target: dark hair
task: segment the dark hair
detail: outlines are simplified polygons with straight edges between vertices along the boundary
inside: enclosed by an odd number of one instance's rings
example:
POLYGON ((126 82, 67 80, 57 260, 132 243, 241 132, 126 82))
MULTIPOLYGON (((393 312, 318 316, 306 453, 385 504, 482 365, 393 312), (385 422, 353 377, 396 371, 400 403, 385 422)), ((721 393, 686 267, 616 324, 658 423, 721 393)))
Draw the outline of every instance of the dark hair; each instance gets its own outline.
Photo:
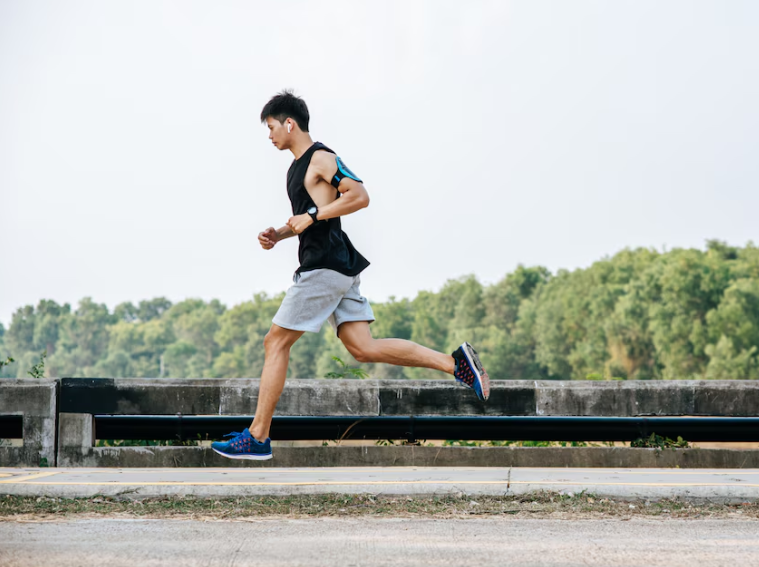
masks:
POLYGON ((308 132, 310 115, 306 104, 303 99, 295 95, 289 90, 285 90, 270 99, 264 107, 261 113, 261 121, 265 122, 267 118, 271 117, 282 123, 288 118, 292 118, 303 132, 308 132))

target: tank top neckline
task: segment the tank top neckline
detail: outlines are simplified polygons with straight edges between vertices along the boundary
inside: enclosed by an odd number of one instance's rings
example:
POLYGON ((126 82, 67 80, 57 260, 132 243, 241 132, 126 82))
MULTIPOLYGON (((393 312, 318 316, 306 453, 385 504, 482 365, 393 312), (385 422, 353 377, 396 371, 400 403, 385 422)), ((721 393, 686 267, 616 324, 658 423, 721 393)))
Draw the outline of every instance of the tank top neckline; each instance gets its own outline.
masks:
POLYGON ((310 153, 313 153, 314 149, 314 147, 318 145, 322 145, 321 142, 316 141, 312 143, 312 144, 300 157, 295 159, 295 163, 297 163, 305 157, 310 153))

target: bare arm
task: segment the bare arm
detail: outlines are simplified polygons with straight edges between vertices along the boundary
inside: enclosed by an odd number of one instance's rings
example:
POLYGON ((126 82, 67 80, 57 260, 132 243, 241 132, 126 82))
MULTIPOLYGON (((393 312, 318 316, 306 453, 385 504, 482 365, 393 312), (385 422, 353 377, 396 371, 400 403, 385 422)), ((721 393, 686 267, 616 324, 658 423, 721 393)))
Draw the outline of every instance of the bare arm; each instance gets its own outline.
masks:
POLYGON ((295 234, 290 227, 287 225, 279 229, 275 229, 271 227, 259 233, 258 238, 260 245, 266 250, 272 249, 278 241, 294 236, 295 234))
MULTIPOLYGON (((348 215, 368 206, 370 202, 367 190, 362 183, 345 176, 339 183, 338 190, 341 194, 340 198, 335 199, 328 203, 322 205, 318 204, 317 220, 325 220, 348 215)), ((329 184, 337 170, 336 155, 325 152, 315 152, 311 162, 321 183, 329 184)), ((288 220, 288 225, 295 234, 300 234, 314 222, 308 214, 293 216, 288 220)))
POLYGON ((370 201, 368 194, 363 184, 347 177, 340 182, 338 189, 342 196, 329 204, 319 208, 317 215, 317 220, 326 220, 332 218, 343 216, 353 213, 368 206, 370 201))
MULTIPOLYGON (((317 216, 317 220, 325 220, 350 214, 368 206, 370 202, 368 192, 362 183, 345 176, 339 183, 338 190, 341 194, 340 198, 320 207, 317 216)), ((329 183, 337 171, 336 155, 324 152, 318 152, 317 159, 317 173, 324 182, 329 183)))
POLYGON ((276 230, 277 236, 277 241, 289 238, 295 236, 295 234, 289 226, 286 225, 276 230))

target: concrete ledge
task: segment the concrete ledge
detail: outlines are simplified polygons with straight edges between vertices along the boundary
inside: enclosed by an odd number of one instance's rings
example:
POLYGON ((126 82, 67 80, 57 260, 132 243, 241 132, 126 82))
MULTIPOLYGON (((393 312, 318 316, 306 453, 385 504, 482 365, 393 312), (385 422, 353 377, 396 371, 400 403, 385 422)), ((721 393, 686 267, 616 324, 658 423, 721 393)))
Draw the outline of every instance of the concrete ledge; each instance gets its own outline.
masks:
POLYGON ((549 382, 535 382, 536 398, 536 415, 599 416, 653 416, 660 415, 725 416, 746 417, 759 415, 759 382, 755 381, 564 381, 549 382))
POLYGON ((40 379, 20 379, 16 380, 0 380, 0 415, 21 415, 23 419, 23 447, 0 447, 0 466, 40 466, 42 462, 50 466, 55 466, 56 407, 57 399, 57 381, 40 379))
MULTIPOLYGON (((287 381, 277 409, 277 415, 503 415, 526 416, 633 416, 664 415, 759 416, 759 381, 612 381, 492 381, 490 401, 481 403, 472 391, 450 380, 422 381, 396 380, 329 380, 296 379, 287 381)), ((259 383, 258 379, 99 379, 61 378, 60 411, 70 413, 156 415, 249 415, 255 412, 259 383)))
MULTIPOLYGON (((255 411, 260 379, 143 379, 139 378, 103 379, 61 378, 60 412, 123 415, 173 415, 179 413, 186 415, 251 415, 255 411)), ((379 415, 378 381, 338 380, 288 380, 277 408, 277 415, 379 415)))
POLYGON ((196 467, 259 467, 268 468, 386 466, 409 467, 542 467, 627 468, 717 468, 741 469, 759 468, 759 450, 703 449, 667 449, 663 450, 621 447, 551 447, 543 448, 521 447, 449 447, 381 446, 347 447, 274 447, 274 459, 267 461, 244 461, 224 458, 207 447, 93 447, 86 449, 63 448, 59 454, 59 461, 67 466, 131 468, 196 467))

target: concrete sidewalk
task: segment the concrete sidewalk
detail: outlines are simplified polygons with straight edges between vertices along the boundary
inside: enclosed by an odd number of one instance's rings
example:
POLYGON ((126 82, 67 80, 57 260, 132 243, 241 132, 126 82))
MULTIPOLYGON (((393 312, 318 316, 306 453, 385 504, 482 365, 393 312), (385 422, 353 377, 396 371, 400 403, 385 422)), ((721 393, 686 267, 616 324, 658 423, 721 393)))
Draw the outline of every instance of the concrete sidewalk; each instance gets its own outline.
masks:
POLYGON ((134 499, 164 496, 226 497, 336 493, 352 494, 433 495, 453 494, 490 495, 522 494, 541 490, 567 493, 585 491, 603 497, 622 499, 644 499, 679 498, 692 501, 739 502, 759 501, 759 469, 580 469, 412 467, 330 468, 238 468, 89 469, 77 468, 36 469, 32 468, 0 468, 0 494, 62 497, 121 496, 134 499))

